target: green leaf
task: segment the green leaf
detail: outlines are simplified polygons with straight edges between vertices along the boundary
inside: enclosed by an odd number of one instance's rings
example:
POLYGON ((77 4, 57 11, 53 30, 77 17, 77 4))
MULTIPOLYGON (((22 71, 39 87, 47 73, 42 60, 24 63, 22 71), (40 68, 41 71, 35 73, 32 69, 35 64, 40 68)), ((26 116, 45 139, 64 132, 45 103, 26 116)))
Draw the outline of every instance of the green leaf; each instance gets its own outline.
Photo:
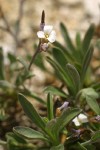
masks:
POLYGON ((62 51, 66 51, 66 49, 62 44, 57 41, 56 40, 53 44, 53 46, 54 46, 61 49, 62 51))
POLYGON ((81 113, 81 110, 78 108, 74 108, 72 109, 68 109, 64 110, 60 117, 58 117, 56 122, 54 126, 54 131, 58 134, 70 121, 80 113, 81 113))
POLYGON ((65 97, 67 97, 66 93, 63 92, 63 91, 56 87, 50 86, 48 86, 44 91, 48 93, 50 92, 51 94, 56 95, 63 97, 67 98, 65 97))
POLYGON ((80 65, 82 62, 83 56, 82 47, 82 43, 81 36, 79 32, 77 32, 76 37, 76 52, 74 52, 75 58, 78 60, 75 60, 79 62, 80 65), (76 54, 75 55, 75 53, 76 53, 76 54))
POLYGON ((77 70, 73 65, 69 64, 66 65, 67 68, 67 72, 73 83, 73 88, 75 91, 75 93, 77 93, 80 87, 80 76, 77 70))
POLYGON ((96 100, 97 99, 93 99, 92 97, 86 97, 86 100, 91 109, 98 115, 100 115, 100 109, 99 105, 96 100))
POLYGON ((6 134, 7 142, 7 150, 33 150, 35 146, 32 144, 28 142, 24 139, 23 138, 18 136, 13 133, 8 133, 6 134))
POLYGON ((81 79, 81 83, 83 83, 86 73, 88 67, 90 63, 93 53, 93 47, 90 47, 86 53, 86 54, 83 60, 82 67, 81 76, 80 74, 81 79))
POLYGON ((0 108, 0 121, 4 121, 8 119, 9 115, 5 113, 5 109, 3 108, 4 107, 0 108))
POLYGON ((47 57, 47 60, 53 67, 57 72, 60 79, 64 81, 65 83, 69 85, 68 81, 66 79, 64 71, 61 67, 61 66, 58 65, 54 60, 49 57, 47 57))
POLYGON ((74 47, 70 37, 68 33, 67 29, 63 23, 60 23, 60 26, 61 32, 64 38, 65 42, 66 45, 70 52, 71 52, 75 51, 75 47, 74 47))
POLYGON ((53 53, 54 60, 55 60, 59 63, 61 67, 65 69, 67 62, 67 60, 64 53, 62 53, 64 52, 59 49, 55 48, 52 49, 53 53))
POLYGON ((31 78, 35 75, 33 74, 27 70, 28 71, 24 70, 23 72, 19 72, 19 73, 16 78, 15 84, 18 86, 18 85, 22 85, 26 80, 31 78))
POLYGON ((47 56, 47 61, 53 66, 58 74, 59 78, 64 82, 65 82, 66 86, 67 84, 68 89, 72 95, 74 93, 72 85, 72 82, 69 77, 66 73, 66 71, 58 64, 52 59, 48 57, 47 56))
POLYGON ((81 36, 79 32, 77 32, 76 37, 76 43, 77 49, 80 53, 82 49, 82 45, 81 36))
POLYGON ((71 62, 75 61, 75 59, 73 55, 71 54, 70 54, 69 50, 62 45, 57 41, 56 42, 55 41, 53 45, 55 46, 55 50, 58 51, 58 50, 64 53, 64 54, 66 58, 67 62, 71 62))
POLYGON ((41 54, 37 55, 37 56, 34 61, 34 64, 44 71, 46 71, 46 69, 44 63, 42 54, 41 54))
POLYGON ((15 85, 17 86, 22 85, 25 80, 25 76, 23 72, 19 72, 19 73, 16 78, 15 85))
POLYGON ((25 143, 27 143, 26 140, 21 137, 18 136, 11 132, 9 132, 6 134, 7 142, 8 142, 12 140, 12 141, 18 143, 16 142, 21 143, 27 144, 25 143))
POLYGON ((0 80, 4 80, 5 79, 4 70, 4 60, 3 51, 1 47, 0 48, 0 80))
POLYGON ((100 91, 100 82, 93 84, 91 87, 95 89, 96 91, 100 91))
POLYGON ((93 143, 99 140, 100 140, 100 129, 99 131, 95 132, 93 136, 91 138, 91 142, 93 143))
POLYGON ((29 96, 35 99, 39 102, 43 104, 46 104, 46 102, 41 98, 32 93, 28 94, 30 95, 26 95, 29 96))
POLYGON ((100 109, 99 105, 96 100, 99 96, 99 94, 92 88, 88 88, 84 89, 80 91, 81 95, 80 94, 80 99, 85 100, 86 100, 86 101, 92 110, 98 115, 100 115, 100 109))
POLYGON ((1 80, 0 83, 0 88, 6 89, 9 88, 15 88, 15 86, 7 81, 5 80, 1 80))
POLYGON ((51 147, 50 150, 64 150, 64 145, 63 144, 59 144, 61 145, 51 147))
POLYGON ((20 93, 18 94, 18 98, 22 106, 24 111, 29 118, 39 127, 44 131, 45 125, 44 121, 42 119, 37 112, 34 107, 25 97, 25 96, 20 93))
POLYGON ((23 138, 34 139, 39 139, 48 141, 48 139, 44 137, 45 136, 41 133, 37 131, 36 131, 33 129, 27 127, 17 126, 19 127, 14 127, 13 129, 14 133, 18 135, 18 136, 22 136, 23 138))
POLYGON ((58 139, 59 135, 59 134, 64 127, 75 117, 80 113, 81 113, 81 110, 77 108, 73 108, 75 109, 67 109, 62 112, 61 116, 54 120, 51 120, 51 121, 47 123, 46 128, 49 133, 52 132, 50 133, 54 135, 52 136, 56 139, 58 139))
POLYGON ((53 109, 53 99, 50 93, 48 93, 47 100, 47 115, 49 120, 53 119, 54 117, 54 115, 53 112, 54 114, 53 109))
MULTIPOLYGON (((56 61, 59 65, 65 72, 66 68, 66 64, 68 63, 68 61, 73 63, 73 60, 69 58, 71 57, 72 59, 72 55, 70 55, 70 57, 67 55, 65 55, 67 54, 60 49, 58 48, 54 48, 52 49, 53 53, 54 60, 56 60, 56 61)), ((75 70, 75 69, 74 68, 74 70, 75 70)), ((68 78, 68 77, 67 76, 67 78, 68 78)), ((70 77, 69 76, 69 78, 70 78, 70 77)))
POLYGON ((18 57, 17 60, 22 64, 26 71, 27 73, 28 71, 28 65, 22 57, 18 57))
POLYGON ((91 40, 94 34, 95 28, 94 24, 91 24, 91 25, 88 29, 84 37, 83 42, 82 49, 84 54, 84 51, 86 53, 90 45, 91 40))
POLYGON ((31 92, 27 89, 22 93, 25 95, 31 97, 35 99, 39 102, 45 105, 46 105, 46 103, 43 99, 39 97, 35 94, 31 92))
POLYGON ((16 58, 15 55, 14 55, 10 53, 8 53, 8 57, 10 61, 11 64, 16 62, 16 58))

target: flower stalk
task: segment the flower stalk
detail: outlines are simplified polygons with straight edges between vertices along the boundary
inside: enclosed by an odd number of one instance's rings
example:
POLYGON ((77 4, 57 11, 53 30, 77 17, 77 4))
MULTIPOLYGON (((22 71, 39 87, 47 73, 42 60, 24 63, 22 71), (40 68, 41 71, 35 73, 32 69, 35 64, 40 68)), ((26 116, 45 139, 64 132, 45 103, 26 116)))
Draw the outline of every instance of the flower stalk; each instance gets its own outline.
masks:
MULTIPOLYGON (((30 70, 32 64, 35 58, 40 51, 41 40, 39 39, 38 47, 37 48, 35 53, 34 53, 29 65, 28 70, 30 70)), ((40 30, 43 30, 45 23, 45 13, 43 9, 41 17, 40 30)))
POLYGON ((32 64, 34 60, 38 53, 43 51, 46 52, 50 44, 51 43, 55 42, 56 37, 56 33, 53 29, 53 26, 49 25, 45 25, 45 13, 43 9, 41 17, 40 29, 41 30, 37 32, 37 35, 39 39, 39 43, 35 53, 34 54, 29 65, 28 69, 30 70, 32 64))

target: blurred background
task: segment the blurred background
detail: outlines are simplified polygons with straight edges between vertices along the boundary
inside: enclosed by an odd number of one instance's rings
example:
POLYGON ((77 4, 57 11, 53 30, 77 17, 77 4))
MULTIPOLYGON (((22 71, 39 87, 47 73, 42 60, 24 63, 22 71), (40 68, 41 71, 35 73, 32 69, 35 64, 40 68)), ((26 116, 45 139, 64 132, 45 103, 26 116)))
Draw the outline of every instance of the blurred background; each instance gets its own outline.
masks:
MULTIPOLYGON (((99 6, 100 0, 52 0, 24 0, 23 9, 21 21, 19 38, 23 40, 23 41, 27 43, 28 50, 31 50, 32 42, 33 41, 34 43, 37 39, 36 31, 37 32, 39 28, 40 18, 42 10, 45 10, 46 16, 46 24, 50 24, 53 25, 57 33, 57 40, 61 41, 62 39, 59 30, 59 23, 62 22, 66 25, 69 31, 72 38, 74 39, 74 36, 77 31, 79 31, 83 33, 88 27, 90 23, 94 23, 98 25, 100 21, 100 11, 99 6)), ((9 23, 9 24, 12 28, 13 31, 14 29, 15 23, 19 15, 19 12, 21 0, 0 0, 0 4, 7 19, 9 23)), ((13 40, 11 36, 5 32, 0 29, 0 46, 2 46, 3 47, 5 52, 8 50, 14 51, 15 45, 13 40)), ((4 23, 2 19, 0 19, 0 26, 4 26, 4 23)))

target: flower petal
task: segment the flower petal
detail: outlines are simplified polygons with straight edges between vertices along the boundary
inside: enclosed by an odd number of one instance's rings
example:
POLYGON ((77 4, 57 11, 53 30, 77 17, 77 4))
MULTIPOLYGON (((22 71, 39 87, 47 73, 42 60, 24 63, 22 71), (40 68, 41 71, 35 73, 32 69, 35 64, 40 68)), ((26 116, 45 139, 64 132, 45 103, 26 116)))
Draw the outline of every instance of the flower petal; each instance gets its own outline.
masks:
POLYGON ((88 122, 88 119, 86 115, 82 114, 81 113, 78 117, 79 121, 82 123, 88 122))
POLYGON ((49 34, 55 36, 56 36, 56 34, 55 30, 51 30, 53 31, 49 34))
POLYGON ((80 126, 81 125, 77 117, 76 117, 72 120, 76 126, 80 126))
POLYGON ((56 38, 56 32, 53 30, 50 35, 49 38, 46 39, 50 40, 48 41, 52 43, 55 42, 56 38))
POLYGON ((44 32, 42 31, 38 31, 37 34, 38 37, 41 38, 45 38, 44 32))
POLYGON ((44 28, 44 33, 46 34, 50 34, 52 32, 53 26, 49 25, 45 25, 44 28))

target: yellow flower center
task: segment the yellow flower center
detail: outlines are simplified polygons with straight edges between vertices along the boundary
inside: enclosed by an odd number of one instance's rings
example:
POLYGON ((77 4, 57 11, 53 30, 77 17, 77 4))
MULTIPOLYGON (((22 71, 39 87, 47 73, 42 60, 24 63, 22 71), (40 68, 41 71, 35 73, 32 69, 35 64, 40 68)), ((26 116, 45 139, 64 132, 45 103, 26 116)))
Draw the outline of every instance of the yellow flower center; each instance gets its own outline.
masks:
POLYGON ((45 37, 48 38, 49 36, 49 34, 45 34, 45 37))

